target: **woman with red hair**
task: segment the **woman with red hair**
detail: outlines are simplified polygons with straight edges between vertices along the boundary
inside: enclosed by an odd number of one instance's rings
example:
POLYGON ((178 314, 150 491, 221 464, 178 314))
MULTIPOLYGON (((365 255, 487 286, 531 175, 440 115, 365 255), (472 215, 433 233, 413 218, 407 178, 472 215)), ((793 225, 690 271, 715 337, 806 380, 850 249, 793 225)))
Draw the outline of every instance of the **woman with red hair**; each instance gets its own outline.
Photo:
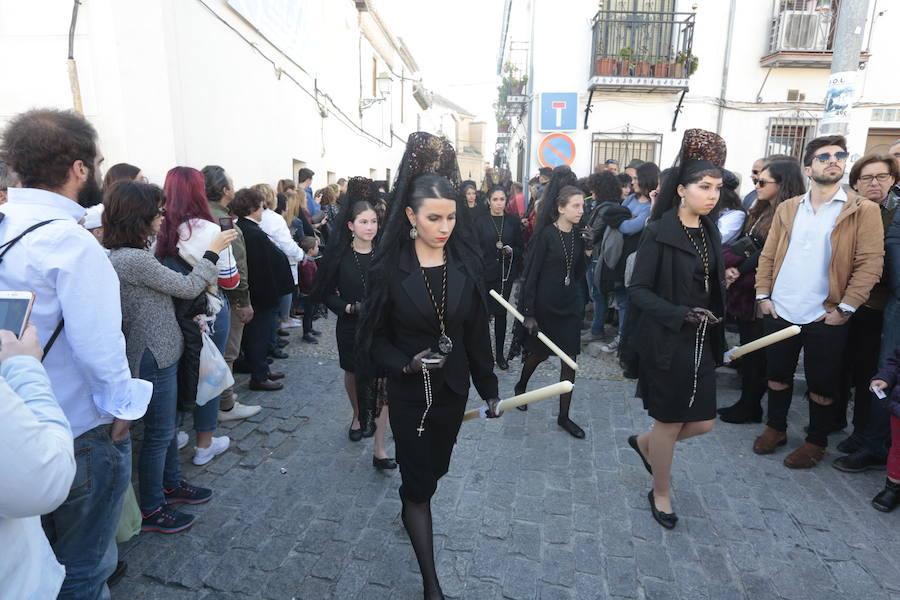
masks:
MULTIPOLYGON (((213 221, 205 191, 205 179, 200 171, 187 167, 176 167, 167 172, 164 187, 166 197, 165 216, 156 241, 155 255, 169 267, 182 272, 189 272, 201 261, 206 248, 222 229, 213 221)), ((229 247, 221 253, 216 264, 218 272, 217 285, 210 285, 205 292, 205 307, 201 306, 195 321, 206 324, 210 335, 220 352, 224 352, 229 330, 230 314, 228 303, 220 289, 234 289, 241 280, 232 251, 229 247)), ((194 427, 197 437, 193 462, 197 465, 203 465, 228 449, 230 442, 228 436, 212 437, 217 424, 219 396, 194 409, 194 427)), ((198 347, 193 350, 186 343, 185 358, 192 367, 184 370, 192 377, 188 383, 179 375, 179 396, 189 395, 195 399, 199 353, 198 347)))

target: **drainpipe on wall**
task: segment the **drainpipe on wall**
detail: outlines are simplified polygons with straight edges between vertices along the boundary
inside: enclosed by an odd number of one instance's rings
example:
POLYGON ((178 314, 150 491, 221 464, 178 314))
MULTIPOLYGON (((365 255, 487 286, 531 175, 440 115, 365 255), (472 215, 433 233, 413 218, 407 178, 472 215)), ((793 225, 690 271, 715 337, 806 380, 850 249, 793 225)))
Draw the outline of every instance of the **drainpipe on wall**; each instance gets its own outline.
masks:
POLYGON ((722 82, 720 94, 716 129, 716 133, 721 135, 722 124, 724 115, 724 111, 725 99, 727 88, 729 69, 732 45, 733 28, 736 8, 736 0, 730 0, 728 23, 726 37, 726 44, 725 55, 722 73, 722 82))
POLYGON ((74 39, 80 0, 74 0, 68 40, 68 58, 67 62, 70 86, 73 98, 73 109, 80 115, 84 115, 76 62, 74 58, 74 39))

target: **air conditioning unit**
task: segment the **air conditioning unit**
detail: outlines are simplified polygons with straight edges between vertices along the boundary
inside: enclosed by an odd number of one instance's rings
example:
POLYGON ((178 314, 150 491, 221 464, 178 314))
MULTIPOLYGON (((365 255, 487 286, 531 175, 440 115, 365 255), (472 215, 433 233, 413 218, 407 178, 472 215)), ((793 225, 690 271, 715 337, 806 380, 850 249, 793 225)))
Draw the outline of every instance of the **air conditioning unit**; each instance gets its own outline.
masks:
POLYGON ((787 93, 787 101, 792 102, 801 102, 805 101, 805 94, 795 89, 789 89, 787 93))
POLYGON ((828 22, 824 16, 817 12, 797 11, 784 11, 780 16, 778 45, 780 50, 813 51, 827 51, 828 22))

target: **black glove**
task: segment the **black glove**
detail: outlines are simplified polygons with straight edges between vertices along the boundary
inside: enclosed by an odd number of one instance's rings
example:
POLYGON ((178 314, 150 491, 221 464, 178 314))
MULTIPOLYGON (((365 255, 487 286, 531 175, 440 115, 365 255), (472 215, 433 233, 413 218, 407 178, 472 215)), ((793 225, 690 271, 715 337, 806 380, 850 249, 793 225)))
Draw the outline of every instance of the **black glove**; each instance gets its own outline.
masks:
POLYGON ((407 374, 420 373, 423 369, 434 370, 442 368, 446 361, 448 355, 439 355, 435 354, 434 357, 440 357, 440 362, 427 364, 422 362, 422 358, 428 357, 428 356, 433 354, 431 350, 426 349, 415 355, 407 365, 403 368, 403 372, 407 374))
POLYGON ((487 415, 486 413, 487 418, 498 418, 503 415, 503 411, 498 410, 500 399, 498 398, 493 398, 486 400, 488 406, 487 415))
POLYGON ((525 318, 523 322, 523 326, 526 331, 529 335, 536 336, 539 330, 537 322, 535 318, 530 316, 525 318))
POLYGON ((594 233, 591 227, 585 227, 580 230, 580 234, 586 246, 593 246, 594 240, 594 233))
POLYGON ((714 324, 719 322, 719 320, 712 312, 707 309, 699 307, 693 307, 684 317, 685 322, 695 325, 699 325, 704 318, 708 319, 708 324, 714 324))

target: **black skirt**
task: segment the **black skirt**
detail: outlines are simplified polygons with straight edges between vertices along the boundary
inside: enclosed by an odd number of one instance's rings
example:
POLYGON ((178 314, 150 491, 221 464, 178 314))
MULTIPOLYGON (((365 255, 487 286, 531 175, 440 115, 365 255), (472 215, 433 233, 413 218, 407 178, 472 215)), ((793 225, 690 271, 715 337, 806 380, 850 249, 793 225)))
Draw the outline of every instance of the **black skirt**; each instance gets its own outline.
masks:
POLYGON ((652 365, 647 361, 639 361, 639 394, 643 400, 644 408, 654 420, 666 423, 679 423, 711 420, 716 418, 716 388, 715 361, 713 356, 711 340, 714 334, 709 327, 703 347, 702 358, 697 377, 697 388, 691 403, 691 396, 695 366, 694 345, 696 341, 697 328, 686 326, 678 334, 677 351, 673 353, 670 369, 664 370, 652 365))
POLYGON ((389 418, 395 443, 396 458, 400 468, 402 483, 400 491, 402 497, 417 503, 427 502, 435 493, 438 480, 448 472, 451 457, 465 410, 467 398, 454 392, 445 385, 433 390, 433 403, 425 419, 423 431, 420 436, 418 431, 426 405, 424 395, 414 400, 405 395, 392 395, 388 381, 388 395, 391 400, 389 418))
POLYGON ((355 373, 355 365, 356 341, 355 341, 358 318, 354 316, 346 315, 340 315, 338 318, 335 331, 339 360, 340 368, 347 372, 355 373))

